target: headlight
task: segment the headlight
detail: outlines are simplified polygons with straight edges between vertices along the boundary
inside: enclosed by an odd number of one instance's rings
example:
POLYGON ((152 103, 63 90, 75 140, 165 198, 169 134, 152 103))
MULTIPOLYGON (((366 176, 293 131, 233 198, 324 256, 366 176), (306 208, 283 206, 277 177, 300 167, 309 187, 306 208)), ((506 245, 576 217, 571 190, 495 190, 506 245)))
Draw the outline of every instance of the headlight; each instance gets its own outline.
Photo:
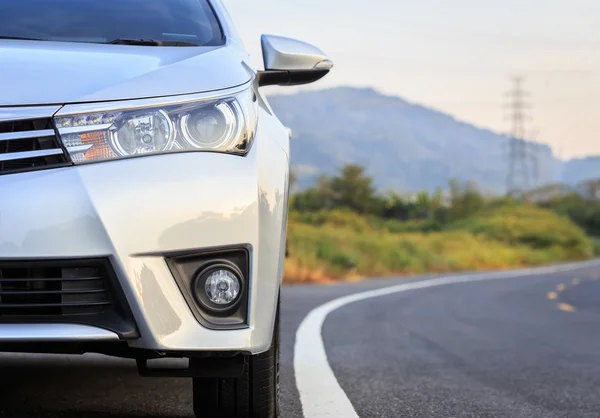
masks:
POLYGON ((157 106, 137 107, 133 109, 122 109, 81 114, 62 115, 55 118, 55 123, 62 141, 74 162, 79 163, 144 155, 189 151, 209 151, 239 154, 247 154, 254 137, 257 121, 257 103, 252 89, 231 96, 157 106))

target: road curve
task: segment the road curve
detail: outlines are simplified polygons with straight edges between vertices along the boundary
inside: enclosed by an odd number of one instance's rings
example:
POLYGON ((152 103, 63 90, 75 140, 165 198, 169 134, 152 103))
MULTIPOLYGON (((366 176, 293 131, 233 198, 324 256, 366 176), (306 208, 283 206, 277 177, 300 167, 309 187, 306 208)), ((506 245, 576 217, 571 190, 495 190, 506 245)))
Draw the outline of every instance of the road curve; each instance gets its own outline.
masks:
MULTIPOLYGON (((494 279, 418 288, 343 304, 327 314, 321 330, 324 353, 338 387, 355 414, 361 417, 533 417, 600 417, 600 261, 571 267, 568 271, 535 274, 505 273, 494 279)), ((0 355, 0 417, 191 417, 190 381, 177 379, 144 379, 137 377, 135 363, 98 356, 67 357, 19 355, 0 355)), ((299 396, 294 368, 294 347, 297 330, 309 312, 335 299, 383 288, 438 279, 431 276, 409 279, 381 279, 331 286, 296 286, 284 288, 282 318, 282 417, 302 417, 303 408, 314 417, 314 411, 307 407, 314 399, 299 396)))

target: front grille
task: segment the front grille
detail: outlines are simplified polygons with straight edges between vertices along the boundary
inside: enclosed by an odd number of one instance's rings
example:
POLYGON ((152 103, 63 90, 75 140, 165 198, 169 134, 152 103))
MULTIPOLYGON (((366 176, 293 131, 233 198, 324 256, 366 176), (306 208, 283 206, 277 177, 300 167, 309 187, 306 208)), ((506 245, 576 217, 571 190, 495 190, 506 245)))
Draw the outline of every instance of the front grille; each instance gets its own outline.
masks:
POLYGON ((69 165, 69 161, 62 148, 56 135, 50 118, 41 118, 41 119, 6 121, 0 121, 0 175, 33 170, 58 167, 69 165))
POLYGON ((29 323, 34 322, 70 322, 98 326, 112 330, 123 335, 135 333, 135 326, 120 288, 108 261, 104 260, 77 260, 75 261, 0 261, 0 323, 13 322, 29 323))
POLYGON ((72 268, 46 267, 30 268, 26 267, 0 268, 0 316, 53 315, 66 315, 93 314, 102 312, 112 304, 106 282, 105 273, 98 267, 78 267, 72 268))

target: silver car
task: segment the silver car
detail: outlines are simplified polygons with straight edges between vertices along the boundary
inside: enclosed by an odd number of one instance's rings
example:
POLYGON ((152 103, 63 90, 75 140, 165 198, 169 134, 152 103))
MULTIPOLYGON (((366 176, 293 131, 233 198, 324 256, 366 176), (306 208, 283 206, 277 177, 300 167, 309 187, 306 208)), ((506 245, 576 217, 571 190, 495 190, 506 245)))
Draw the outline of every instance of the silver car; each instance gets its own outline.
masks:
POLYGON ((194 411, 198 417, 272 417, 278 415, 278 329, 279 293, 285 249, 289 167, 289 133, 273 113, 259 88, 268 85, 293 85, 313 82, 327 74, 333 64, 320 50, 307 44, 282 37, 262 36, 265 71, 255 71, 220 0, 3 0, 0 9, 0 352, 99 353, 136 359, 142 376, 177 376, 193 378, 194 411))

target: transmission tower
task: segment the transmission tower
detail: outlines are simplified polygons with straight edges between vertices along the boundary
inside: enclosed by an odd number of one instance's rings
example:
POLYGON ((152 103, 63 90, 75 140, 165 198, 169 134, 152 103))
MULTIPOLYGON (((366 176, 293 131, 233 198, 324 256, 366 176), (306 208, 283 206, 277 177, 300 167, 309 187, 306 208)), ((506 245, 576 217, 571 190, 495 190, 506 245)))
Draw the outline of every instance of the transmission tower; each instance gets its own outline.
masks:
POLYGON ((531 181, 532 177, 538 176, 530 170, 532 166, 537 173, 537 157, 526 140, 526 131, 527 111, 530 106, 527 100, 529 94, 523 89, 524 77, 517 76, 512 78, 513 88, 508 94, 509 98, 510 117, 512 125, 509 141, 509 164, 507 182, 506 186, 508 194, 512 196, 522 196, 532 185, 531 181))

